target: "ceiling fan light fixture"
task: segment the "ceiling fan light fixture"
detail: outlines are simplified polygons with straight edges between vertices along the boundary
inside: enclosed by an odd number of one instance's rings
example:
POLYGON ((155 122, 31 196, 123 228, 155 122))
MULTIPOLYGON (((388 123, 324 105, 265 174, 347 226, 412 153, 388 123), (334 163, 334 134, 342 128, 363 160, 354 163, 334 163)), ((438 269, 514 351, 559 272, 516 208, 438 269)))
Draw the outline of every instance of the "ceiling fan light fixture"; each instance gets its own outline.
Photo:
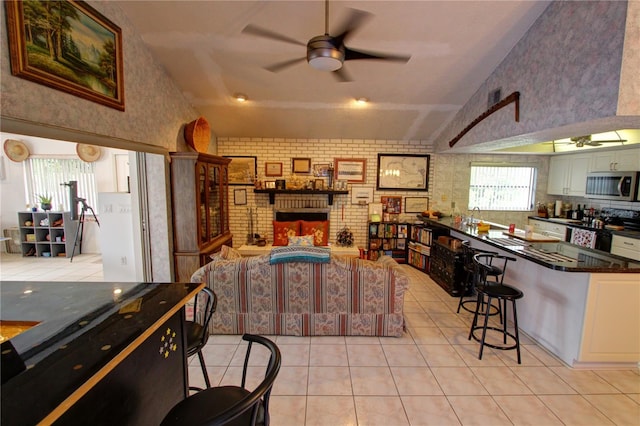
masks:
POLYGON ((356 98, 356 103, 360 105, 364 105, 368 103, 369 102, 368 98, 364 97, 358 97, 360 98, 356 98))
POLYGON ((313 37, 307 44, 307 61, 313 68, 322 71, 335 71, 341 68, 345 57, 344 48, 336 48, 334 44, 331 42, 332 38, 327 35, 313 37))
POLYGON ((247 95, 240 93, 236 93, 234 96, 235 100, 242 103, 243 102, 247 101, 248 99, 247 95))

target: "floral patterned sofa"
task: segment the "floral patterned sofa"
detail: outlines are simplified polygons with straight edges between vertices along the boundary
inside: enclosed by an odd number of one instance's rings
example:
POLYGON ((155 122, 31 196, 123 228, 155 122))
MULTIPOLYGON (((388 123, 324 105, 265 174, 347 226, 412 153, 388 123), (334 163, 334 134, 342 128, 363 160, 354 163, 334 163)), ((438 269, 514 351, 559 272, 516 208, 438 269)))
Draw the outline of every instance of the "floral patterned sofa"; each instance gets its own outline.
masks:
POLYGON ((404 294, 408 287, 408 278, 394 260, 386 256, 376 261, 327 254, 326 264, 312 261, 285 261, 273 264, 273 253, 252 257, 238 257, 232 249, 226 248, 223 253, 194 273, 191 282, 203 282, 216 293, 218 300, 217 309, 210 323, 210 333, 215 334, 235 334, 250 333, 270 335, 318 336, 323 335, 374 336, 401 336, 404 329, 403 306, 404 294))

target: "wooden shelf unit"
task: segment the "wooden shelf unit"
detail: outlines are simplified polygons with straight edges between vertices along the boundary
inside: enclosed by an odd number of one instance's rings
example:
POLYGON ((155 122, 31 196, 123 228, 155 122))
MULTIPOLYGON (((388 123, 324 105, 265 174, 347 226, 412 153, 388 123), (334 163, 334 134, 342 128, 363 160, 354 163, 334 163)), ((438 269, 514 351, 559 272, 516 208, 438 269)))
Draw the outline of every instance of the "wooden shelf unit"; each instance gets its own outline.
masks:
MULTIPOLYGON (((71 257, 74 247, 76 233, 78 222, 71 219, 71 212, 58 212, 49 211, 45 212, 18 212, 18 220, 20 232, 21 250, 22 256, 27 257, 33 256, 38 257, 71 257)), ((77 255, 78 250, 76 246, 75 250, 77 255)))
POLYGON ((368 222, 368 259, 375 260, 384 254, 392 257, 399 263, 406 263, 407 259, 407 246, 409 227, 409 223, 389 222, 368 222))
POLYGON ((433 230, 425 225, 411 225, 411 229, 409 237, 407 257, 407 261, 410 265, 423 272, 428 273, 430 269, 430 262, 431 250, 433 239, 433 230))

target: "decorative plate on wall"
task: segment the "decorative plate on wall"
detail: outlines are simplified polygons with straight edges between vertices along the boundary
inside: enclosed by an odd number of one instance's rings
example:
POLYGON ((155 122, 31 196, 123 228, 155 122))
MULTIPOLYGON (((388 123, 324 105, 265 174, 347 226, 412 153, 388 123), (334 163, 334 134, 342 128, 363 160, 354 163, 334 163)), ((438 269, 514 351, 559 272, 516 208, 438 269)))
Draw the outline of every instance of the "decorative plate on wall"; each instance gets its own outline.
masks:
POLYGON ((101 155, 101 151, 100 147, 92 145, 77 143, 76 150, 77 154, 80 159, 86 162, 93 162, 98 160, 101 155))
POLYGON ((30 154, 29 150, 25 144, 21 141, 17 140, 7 139, 4 144, 4 151, 9 159, 15 162, 21 162, 28 158, 30 154))

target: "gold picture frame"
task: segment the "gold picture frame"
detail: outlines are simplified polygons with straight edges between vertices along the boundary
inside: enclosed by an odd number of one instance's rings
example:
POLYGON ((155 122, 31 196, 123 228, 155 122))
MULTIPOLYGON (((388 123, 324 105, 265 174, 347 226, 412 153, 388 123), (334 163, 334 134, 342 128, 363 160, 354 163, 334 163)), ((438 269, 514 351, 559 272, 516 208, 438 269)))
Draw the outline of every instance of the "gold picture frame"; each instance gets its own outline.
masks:
POLYGON ((79 97, 123 111, 125 107, 124 98, 122 33, 119 27, 83 1, 63 0, 59 3, 68 6, 55 8, 43 7, 33 7, 40 4, 49 5, 54 3, 44 0, 30 2, 10 0, 5 2, 6 10, 11 70, 13 75, 69 93, 79 97), (47 45, 46 39, 53 40, 47 45), (67 25, 59 25, 62 21, 67 25))
POLYGON ((311 158, 292 158, 292 173, 306 174, 310 173, 311 169, 311 158))

